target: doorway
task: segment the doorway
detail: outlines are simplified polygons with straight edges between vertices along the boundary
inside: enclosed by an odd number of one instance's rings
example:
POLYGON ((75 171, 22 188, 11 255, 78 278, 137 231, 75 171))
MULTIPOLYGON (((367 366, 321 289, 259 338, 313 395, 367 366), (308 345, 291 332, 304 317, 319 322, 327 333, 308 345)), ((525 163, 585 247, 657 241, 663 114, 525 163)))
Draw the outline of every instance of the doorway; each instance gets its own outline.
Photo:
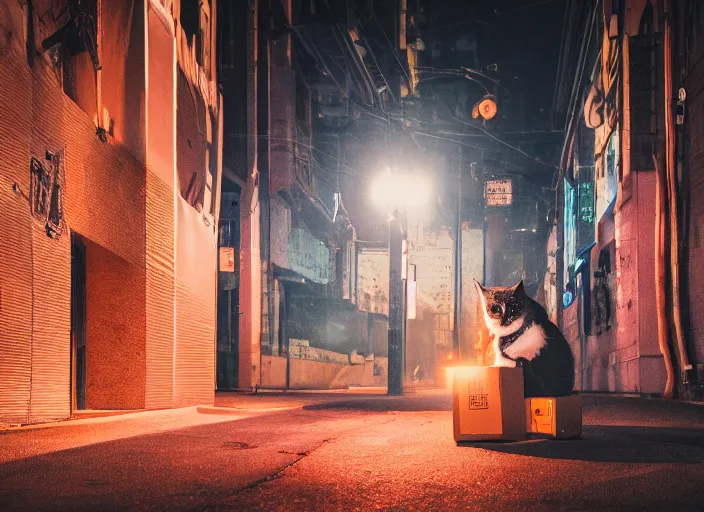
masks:
POLYGON ((71 354, 72 410, 86 410, 86 405, 86 245, 73 233, 71 239, 71 354))

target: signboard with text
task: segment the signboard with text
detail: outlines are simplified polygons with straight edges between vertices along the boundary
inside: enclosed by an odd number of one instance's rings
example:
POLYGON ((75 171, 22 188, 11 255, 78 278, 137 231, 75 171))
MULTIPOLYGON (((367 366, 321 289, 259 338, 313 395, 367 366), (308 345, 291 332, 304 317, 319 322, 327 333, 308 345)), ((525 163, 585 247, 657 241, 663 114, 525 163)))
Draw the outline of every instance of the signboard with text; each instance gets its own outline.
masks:
POLYGON ((235 273, 236 264, 235 249, 231 247, 219 247, 219 271, 222 272, 235 273))
POLYGON ((486 206, 508 206, 512 204, 512 180, 491 180, 486 182, 485 191, 486 206))

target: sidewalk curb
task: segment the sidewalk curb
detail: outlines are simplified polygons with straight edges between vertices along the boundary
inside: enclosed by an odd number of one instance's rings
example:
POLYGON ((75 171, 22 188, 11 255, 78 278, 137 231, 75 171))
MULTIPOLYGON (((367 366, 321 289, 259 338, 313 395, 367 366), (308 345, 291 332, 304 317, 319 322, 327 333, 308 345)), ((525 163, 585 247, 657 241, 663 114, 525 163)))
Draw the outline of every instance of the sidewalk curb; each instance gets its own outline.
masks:
POLYGON ((263 413, 276 412, 299 409, 303 408, 303 404, 297 404, 293 406, 275 407, 264 408, 250 407, 238 407, 234 406, 230 407, 218 406, 197 406, 197 412, 201 414, 224 415, 236 415, 258 413, 263 413))
POLYGON ((14 425, 0 425, 0 435, 9 432, 19 432, 43 429, 84 425, 90 423, 107 423, 133 419, 142 415, 146 415, 155 413, 186 412, 190 409, 197 410, 197 406, 192 406, 158 409, 140 409, 132 411, 120 411, 120 413, 109 412, 103 415, 99 414, 82 417, 72 417, 60 420, 53 420, 45 422, 14 425))

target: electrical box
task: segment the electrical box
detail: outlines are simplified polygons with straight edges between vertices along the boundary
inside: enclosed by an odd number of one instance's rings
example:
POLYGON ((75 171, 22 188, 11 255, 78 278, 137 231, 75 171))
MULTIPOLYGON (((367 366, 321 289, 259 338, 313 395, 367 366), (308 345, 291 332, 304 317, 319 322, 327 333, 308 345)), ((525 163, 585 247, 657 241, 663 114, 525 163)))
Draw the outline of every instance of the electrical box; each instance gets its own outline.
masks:
POLYGON ((582 397, 576 394, 557 397, 534 397, 525 399, 525 408, 527 433, 543 434, 557 439, 577 438, 581 437, 582 423, 582 397))

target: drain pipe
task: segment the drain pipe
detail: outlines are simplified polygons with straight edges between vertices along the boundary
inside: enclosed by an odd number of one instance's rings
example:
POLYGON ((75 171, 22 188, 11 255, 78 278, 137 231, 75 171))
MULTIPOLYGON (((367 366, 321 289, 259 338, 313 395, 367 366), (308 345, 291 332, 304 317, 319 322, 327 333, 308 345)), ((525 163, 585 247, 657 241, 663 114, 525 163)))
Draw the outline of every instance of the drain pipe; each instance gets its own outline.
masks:
POLYGON ((666 299, 665 250, 666 230, 665 213, 666 205, 665 194, 666 188, 665 183, 666 179, 662 162, 657 156, 653 154, 653 159, 656 172, 655 236, 655 276, 656 304, 659 348, 664 360, 666 372, 666 383, 663 393, 664 397, 673 397, 673 366, 668 339, 668 331, 666 307, 666 299))
POLYGON ((681 316, 679 254, 680 254, 678 220, 678 200, 677 181, 675 165, 675 129, 672 109, 673 105, 672 60, 672 22, 670 14, 670 0, 665 0, 664 5, 664 76, 664 87, 666 158, 666 167, 669 209, 670 235, 670 266, 671 276, 673 321, 674 325, 681 373, 691 369, 684 337, 681 316))

